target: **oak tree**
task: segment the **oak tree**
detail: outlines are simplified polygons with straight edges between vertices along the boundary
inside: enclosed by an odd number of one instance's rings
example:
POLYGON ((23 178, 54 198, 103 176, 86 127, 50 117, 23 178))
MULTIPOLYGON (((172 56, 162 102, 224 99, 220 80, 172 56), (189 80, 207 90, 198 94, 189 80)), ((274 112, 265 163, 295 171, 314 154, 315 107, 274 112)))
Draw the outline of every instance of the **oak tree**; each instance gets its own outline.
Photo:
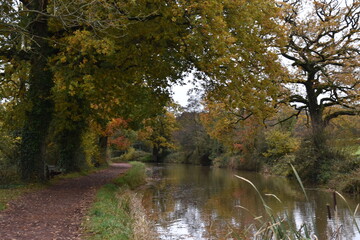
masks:
MULTIPOLYGON (((345 115, 359 115, 360 111, 359 104, 359 92, 360 80, 359 76, 360 64, 360 49, 359 51, 360 35, 359 17, 360 11, 360 2, 356 0, 343 6, 340 1, 334 0, 329 1, 321 0, 314 0, 310 11, 307 16, 300 16, 302 1, 296 1, 286 13, 284 19, 288 27, 287 32, 287 41, 285 46, 281 50, 281 55, 290 62, 294 68, 289 82, 291 86, 295 85, 302 86, 299 91, 290 95, 288 100, 300 111, 305 110, 309 113, 314 136, 322 136, 325 128, 332 119, 345 115)), ((320 144, 323 139, 314 139, 316 145, 320 144)))
MULTIPOLYGON (((360 80, 359 76, 360 64, 360 52, 359 48, 360 38, 360 0, 342 2, 337 0, 314 0, 304 9, 305 1, 297 1, 289 1, 284 9, 283 21, 286 25, 286 42, 280 50, 282 56, 289 62, 290 78, 287 85, 290 93, 286 101, 298 110, 297 115, 303 111, 307 113, 310 118, 314 146, 320 155, 325 151, 325 129, 331 120, 344 115, 360 115, 359 95, 360 80)), ((319 169, 324 164, 325 158, 317 158, 315 162, 315 168, 319 169)))

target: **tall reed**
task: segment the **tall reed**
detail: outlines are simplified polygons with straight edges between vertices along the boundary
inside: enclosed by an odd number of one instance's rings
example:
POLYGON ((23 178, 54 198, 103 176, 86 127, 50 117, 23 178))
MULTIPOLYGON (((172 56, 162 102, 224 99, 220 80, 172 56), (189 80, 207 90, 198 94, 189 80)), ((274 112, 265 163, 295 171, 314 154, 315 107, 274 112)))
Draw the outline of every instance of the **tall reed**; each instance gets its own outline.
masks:
MULTIPOLYGON (((256 192, 260 199, 265 210, 265 216, 257 216, 253 215, 254 219, 254 224, 250 225, 244 231, 244 235, 247 237, 238 237, 237 239, 271 240, 281 240, 285 239, 292 240, 316 240, 319 238, 311 231, 311 227, 309 223, 303 223, 298 229, 295 223, 290 218, 287 211, 284 209, 284 214, 279 214, 273 211, 257 187, 249 180, 241 176, 235 175, 237 178, 250 184, 251 186, 256 192)), ((360 229, 356 221, 355 217, 359 207, 359 203, 353 212, 345 197, 338 192, 334 190, 335 221, 337 217, 336 196, 339 196, 344 202, 348 209, 352 214, 353 222, 360 234, 360 229)), ((295 168, 291 164, 291 167, 305 197, 307 201, 308 199, 305 188, 295 168)), ((341 239, 341 227, 338 227, 330 238, 332 240, 341 239)), ((282 203, 281 199, 274 194, 264 194, 264 196, 275 198, 278 202, 282 203)), ((236 206, 238 207, 252 214, 245 206, 236 206)))

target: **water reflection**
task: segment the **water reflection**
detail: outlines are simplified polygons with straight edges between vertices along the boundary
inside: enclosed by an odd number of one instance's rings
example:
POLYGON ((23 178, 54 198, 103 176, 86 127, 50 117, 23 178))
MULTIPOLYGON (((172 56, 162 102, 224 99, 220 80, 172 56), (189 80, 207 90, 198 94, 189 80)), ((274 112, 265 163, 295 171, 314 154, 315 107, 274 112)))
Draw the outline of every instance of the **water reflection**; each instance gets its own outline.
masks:
MULTIPOLYGON (((264 208, 260 198, 249 184, 234 177, 234 173, 227 170, 189 165, 158 165, 152 167, 154 174, 162 179, 145 189, 143 202, 145 207, 149 212, 155 223, 161 239, 231 239, 242 236, 244 230, 254 223, 254 216, 266 216, 264 208), (245 207, 247 211, 237 206, 245 207)), ((336 239, 360 239, 360 235, 353 224, 352 213, 346 209, 345 205, 338 198, 338 213, 337 220, 328 220, 326 204, 332 204, 332 193, 323 191, 308 191, 309 201, 306 201, 302 192, 297 184, 284 178, 265 176, 248 172, 236 172, 236 174, 245 177, 254 183, 262 194, 275 194, 282 202, 271 196, 264 197, 273 211, 281 215, 287 214, 289 219, 296 223, 296 227, 300 228, 302 223, 307 223, 311 226, 311 230, 321 239, 331 239, 340 230, 342 236, 336 239)), ((355 201, 349 200, 350 205, 355 209, 355 201)))

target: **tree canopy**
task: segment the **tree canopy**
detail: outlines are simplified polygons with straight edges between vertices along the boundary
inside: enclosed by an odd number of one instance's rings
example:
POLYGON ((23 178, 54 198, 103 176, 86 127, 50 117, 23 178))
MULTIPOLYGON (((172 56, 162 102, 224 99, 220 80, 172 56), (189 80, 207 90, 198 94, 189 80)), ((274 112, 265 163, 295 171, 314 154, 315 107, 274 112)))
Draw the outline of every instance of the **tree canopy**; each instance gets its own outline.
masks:
MULTIPOLYGON (((271 18, 276 12, 275 3, 271 1, 257 1, 253 3, 242 1, 160 1, 150 0, 128 1, 86 1, 82 0, 60 1, 23 1, 7 0, 1 7, 0 31, 2 44, 0 51, 3 71, 1 88, 3 100, 21 109, 24 113, 18 127, 21 128, 20 165, 24 179, 44 178, 43 170, 46 163, 45 156, 50 133, 62 148, 60 156, 63 167, 73 169, 73 157, 79 148, 80 137, 91 122, 97 122, 103 129, 112 118, 121 117, 139 123, 144 119, 161 113, 169 98, 169 87, 172 83, 180 81, 186 72, 196 69, 200 75, 216 80, 223 79, 223 69, 232 67, 236 65, 249 66, 248 61, 254 58, 253 65, 257 65, 264 60, 256 51, 264 52, 262 43, 272 41, 270 29, 274 26, 271 18), (246 54, 253 48, 252 54, 246 54)), ((248 72, 248 76, 255 75, 248 72)))

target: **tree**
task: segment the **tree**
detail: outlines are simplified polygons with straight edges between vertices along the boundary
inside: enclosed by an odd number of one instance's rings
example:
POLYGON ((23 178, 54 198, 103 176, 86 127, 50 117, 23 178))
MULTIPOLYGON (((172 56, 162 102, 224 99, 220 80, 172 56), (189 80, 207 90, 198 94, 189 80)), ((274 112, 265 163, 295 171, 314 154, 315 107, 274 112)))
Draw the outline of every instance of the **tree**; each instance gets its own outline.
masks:
MULTIPOLYGON (((359 100, 359 94, 360 80, 359 76, 360 64, 359 36, 360 30, 359 20, 360 6, 360 1, 356 0, 342 4, 336 0, 313 0, 307 13, 301 10, 306 1, 291 1, 284 12, 284 21, 287 27, 286 34, 287 38, 286 43, 280 50, 283 57, 291 63, 290 79, 287 85, 290 93, 286 101, 298 110, 297 116, 302 111, 307 111, 311 121, 313 143, 319 155, 324 152, 326 139, 324 133, 326 127, 330 121, 340 116, 349 115, 359 115, 360 111, 359 100), (293 91, 298 86, 299 91, 293 91)), ((315 160, 315 169, 320 169, 326 159, 319 158, 315 160)))
POLYGON ((32 50, 26 52, 25 56, 27 56, 30 63, 30 68, 27 81, 28 87, 26 94, 27 101, 31 102, 31 108, 26 111, 26 120, 23 127, 21 137, 20 160, 20 169, 23 180, 29 180, 33 178, 45 179, 45 161, 44 156, 45 146, 45 142, 53 111, 53 103, 51 99, 51 89, 53 85, 52 77, 52 73, 49 69, 47 63, 48 58, 53 54, 54 50, 48 40, 50 36, 48 25, 48 16, 45 14, 48 7, 48 1, 26 1, 21 1, 23 5, 20 10, 26 9, 27 13, 22 13, 27 16, 19 19, 20 23, 19 26, 24 25, 22 34, 27 34, 28 39, 21 41, 16 41, 13 48, 8 51, 16 51, 17 55, 21 55, 21 48, 27 47, 32 50), (20 51, 16 50, 16 43, 21 45, 20 51))
MULTIPOLYGON (((360 30, 358 17, 360 9, 360 1, 355 1, 347 6, 342 7, 339 1, 335 0, 327 1, 322 0, 320 1, 313 1, 313 6, 312 10, 306 18, 299 17, 301 2, 297 1, 292 5, 291 12, 285 15, 285 20, 288 25, 288 40, 286 45, 281 50, 281 55, 286 59, 290 60, 296 72, 291 76, 290 83, 303 86, 304 91, 297 94, 291 94, 288 101, 295 104, 299 111, 306 110, 309 114, 314 136, 323 136, 324 129, 329 123, 334 118, 345 115, 359 115, 359 91, 360 81, 359 77, 360 63, 360 52, 358 48, 360 41, 359 36, 360 30)), ((314 139, 315 145, 319 145, 323 139, 314 139)))
POLYGON ((90 116, 105 127, 108 120, 116 114, 126 117, 131 116, 133 123, 136 117, 140 120, 158 111, 169 98, 166 88, 171 81, 177 80, 188 67, 178 54, 180 45, 176 41, 179 31, 186 33, 186 26, 174 19, 170 12, 176 14, 166 2, 148 1, 131 2, 117 1, 106 2, 102 1, 14 1, 8 0, 0 9, 2 13, 0 25, 1 40, 5 42, 0 52, 4 65, 13 65, 23 60, 29 63, 29 71, 21 85, 25 91, 26 99, 30 106, 26 111, 22 136, 20 166, 24 180, 37 179, 44 179, 46 140, 49 126, 53 118, 54 100, 56 105, 56 116, 63 116, 56 121, 58 135, 58 143, 62 146, 61 157, 67 169, 76 169, 72 162, 78 148, 83 130, 87 126, 90 116), (121 111, 112 111, 115 107, 121 111))
MULTIPOLYGON (((260 119, 265 118, 275 111, 273 107, 275 101, 280 93, 279 88, 279 83, 283 76, 283 69, 273 48, 278 45, 281 28, 277 22, 279 16, 279 8, 277 8, 274 1, 254 1, 248 2, 233 6, 232 1, 224 1, 222 8, 213 15, 225 15, 223 21, 219 23, 219 35, 214 38, 226 38, 229 43, 225 46, 221 45, 210 49, 207 52, 208 61, 199 63, 199 69, 206 73, 204 84, 206 91, 206 102, 216 104, 222 102, 231 119, 244 120, 253 115, 260 119), (222 57, 217 57, 219 53, 222 57)), ((214 41, 211 37, 209 45, 214 41)), ((206 33, 207 28, 203 31, 206 33)))
MULTIPOLYGON (((57 120, 59 124, 63 136, 77 136, 81 134, 81 126, 85 128, 89 121, 95 121, 103 130, 111 118, 123 117, 131 120, 131 124, 139 124, 143 119, 152 117, 162 111, 163 106, 170 99, 167 88, 171 82, 178 81, 187 67, 188 61, 184 61, 179 50, 178 38, 182 36, 183 26, 171 19, 168 12, 171 8, 163 2, 146 2, 150 5, 145 9, 141 0, 137 3, 122 3, 118 1, 114 6, 107 4, 94 9, 99 20, 106 21, 111 13, 116 25, 122 26, 115 28, 111 27, 105 31, 90 31, 84 22, 84 27, 64 36, 58 40, 62 44, 58 44, 59 52, 52 60, 56 84, 54 89, 57 111, 57 120), (114 7, 119 7, 118 11, 113 12, 114 7)), ((99 141, 102 146, 107 146, 106 137, 102 136, 99 141)), ((65 155, 62 159, 70 163, 74 162, 69 156, 65 155)), ((73 156, 78 146, 74 146, 69 154, 73 156)))
POLYGON ((177 128, 176 120, 174 115, 170 112, 164 111, 164 113, 160 115, 144 120, 144 126, 142 130, 139 134, 142 138, 150 144, 152 148, 153 161, 157 162, 162 160, 166 155, 168 150, 174 149, 175 145, 172 140, 172 134, 177 128))
POLYGON ((177 117, 176 120, 179 127, 173 134, 173 138, 176 143, 179 147, 179 150, 183 155, 185 162, 189 163, 207 165, 211 165, 211 157, 215 152, 221 148, 220 144, 217 144, 216 140, 211 139, 207 133, 205 128, 201 121, 202 112, 196 111, 192 111, 188 106, 187 110, 177 117))

